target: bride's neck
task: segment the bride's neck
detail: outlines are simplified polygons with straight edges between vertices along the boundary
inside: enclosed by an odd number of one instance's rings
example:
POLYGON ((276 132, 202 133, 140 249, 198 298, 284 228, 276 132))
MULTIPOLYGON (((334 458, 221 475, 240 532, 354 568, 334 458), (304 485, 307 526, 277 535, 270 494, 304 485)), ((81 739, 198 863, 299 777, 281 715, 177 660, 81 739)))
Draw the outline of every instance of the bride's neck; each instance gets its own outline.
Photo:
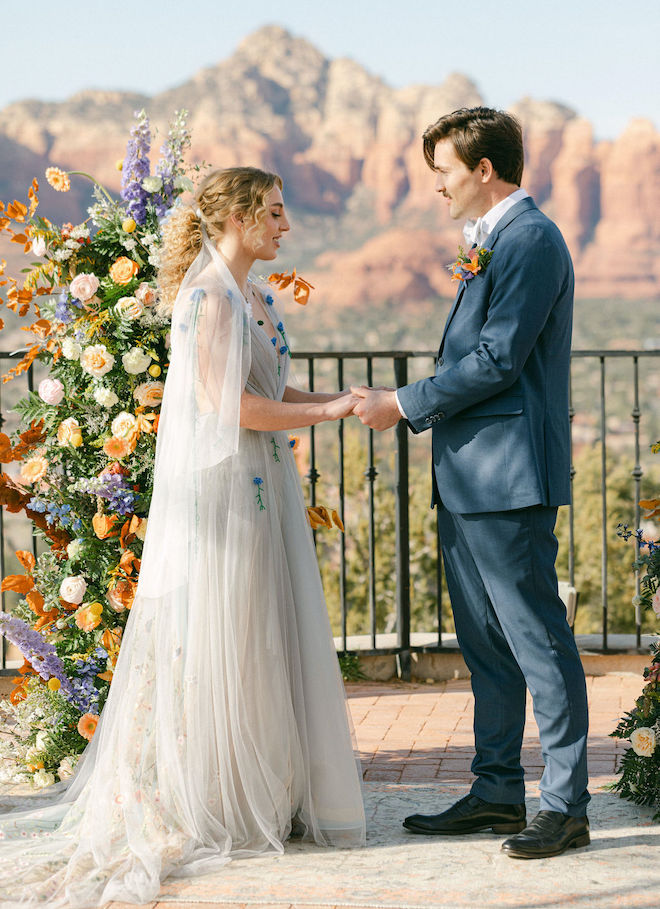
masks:
POLYGON ((239 288, 244 295, 247 295, 248 274, 255 260, 255 256, 246 250, 242 245, 238 243, 231 237, 224 236, 220 238, 216 246, 219 253, 227 265, 239 288))

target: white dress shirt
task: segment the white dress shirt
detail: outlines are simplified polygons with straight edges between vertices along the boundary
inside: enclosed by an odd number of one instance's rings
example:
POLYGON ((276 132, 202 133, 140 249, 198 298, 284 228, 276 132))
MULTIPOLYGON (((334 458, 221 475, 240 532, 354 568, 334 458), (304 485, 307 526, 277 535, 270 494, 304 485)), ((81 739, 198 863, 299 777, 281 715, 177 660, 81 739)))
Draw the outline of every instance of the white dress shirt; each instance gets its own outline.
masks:
MULTIPOLYGON (((481 246, 493 230, 497 223, 510 208, 529 195, 525 189, 519 188, 495 205, 481 217, 467 221, 464 226, 463 233, 468 249, 475 245, 481 246)), ((397 391, 395 395, 397 406, 402 417, 407 418, 399 399, 397 391)))

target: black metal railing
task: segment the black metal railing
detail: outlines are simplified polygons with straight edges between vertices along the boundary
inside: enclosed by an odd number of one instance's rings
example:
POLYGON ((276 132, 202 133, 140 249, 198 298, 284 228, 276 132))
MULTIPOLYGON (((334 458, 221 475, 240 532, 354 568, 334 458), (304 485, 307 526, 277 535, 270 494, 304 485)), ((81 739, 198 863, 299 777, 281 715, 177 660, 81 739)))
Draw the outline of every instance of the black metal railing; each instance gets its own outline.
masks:
MULTIPOLYGON (((417 505, 425 491, 411 486, 411 453, 417 467, 425 462, 430 481, 428 434, 413 438, 402 420, 394 429, 380 435, 355 423, 364 456, 361 487, 366 511, 366 576, 360 603, 355 602, 348 583, 353 570, 350 523, 336 543, 336 586, 338 603, 335 624, 339 650, 351 651, 351 627, 357 610, 362 616, 357 633, 361 636, 360 652, 396 654, 401 677, 409 677, 413 650, 440 651, 457 646, 446 632, 452 621, 444 584, 440 536, 436 524, 433 529, 434 575, 430 585, 435 603, 433 613, 424 612, 425 627, 412 627, 410 495, 417 505), (378 561, 377 497, 385 489, 393 494, 393 549, 378 561), (378 618, 378 579, 382 570, 395 577, 388 630, 378 618), (423 631, 424 641, 412 640, 423 631)), ((639 504, 643 476, 641 428, 646 416, 647 443, 660 436, 660 413, 656 391, 660 377, 660 350, 573 350, 570 413, 571 427, 575 428, 577 418, 589 413, 591 444, 600 447, 600 518, 602 525, 600 554, 600 621, 598 650, 609 651, 612 632, 609 604, 608 543, 612 535, 608 514, 608 442, 613 436, 608 378, 611 371, 616 395, 631 401, 627 416, 633 422, 629 430, 614 432, 630 449, 630 499, 636 528, 642 519, 639 504), (632 368, 631 380, 624 378, 621 368, 624 364, 632 368)), ((434 351, 389 351, 295 352, 293 368, 307 367, 300 384, 314 390, 321 383, 324 391, 354 383, 372 385, 381 383, 398 387, 434 372, 434 351)), ((347 451, 347 420, 308 428, 303 474, 309 503, 316 504, 320 487, 331 488, 342 517, 351 504, 346 480, 355 480, 358 463, 347 451)), ((568 537, 567 580, 574 586, 577 578, 575 514, 580 502, 568 506, 568 537)), ((25 375, 0 389, 0 413, 7 404, 7 390, 12 389, 13 401, 36 384, 32 368, 25 375)), ((4 576, 9 553, 5 517, 0 509, 0 576, 4 576)), ((641 647, 643 620, 639 607, 634 607, 634 646, 641 647)), ((0 672, 7 671, 7 649, 4 638, 0 655, 0 672)), ((631 589, 639 593, 639 579, 631 575, 631 589)), ((29 522, 23 517, 22 539, 29 533, 29 522)), ((16 536, 18 516, 12 515, 12 533, 16 536)), ((0 352, 0 366, 13 356, 0 352)), ((619 399, 616 408, 620 420, 623 406, 619 399)), ((6 608, 4 593, 1 608, 6 608)))

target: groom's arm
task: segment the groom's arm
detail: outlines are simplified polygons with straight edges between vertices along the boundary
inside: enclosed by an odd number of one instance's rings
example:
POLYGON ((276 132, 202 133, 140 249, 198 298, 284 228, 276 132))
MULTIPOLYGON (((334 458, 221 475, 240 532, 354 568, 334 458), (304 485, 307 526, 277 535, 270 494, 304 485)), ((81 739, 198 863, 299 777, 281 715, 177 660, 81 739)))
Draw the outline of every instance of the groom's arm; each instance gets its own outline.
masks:
MULTIPOLYGON (((478 346, 459 361, 433 377, 426 378, 398 389, 398 398, 412 430, 420 432, 510 387, 519 376, 559 296, 569 288, 570 268, 566 252, 543 226, 529 225, 502 236, 497 256, 492 263, 494 284, 489 301, 488 315, 480 333, 478 346)), ((469 305, 469 300, 463 300, 462 305, 469 305)))

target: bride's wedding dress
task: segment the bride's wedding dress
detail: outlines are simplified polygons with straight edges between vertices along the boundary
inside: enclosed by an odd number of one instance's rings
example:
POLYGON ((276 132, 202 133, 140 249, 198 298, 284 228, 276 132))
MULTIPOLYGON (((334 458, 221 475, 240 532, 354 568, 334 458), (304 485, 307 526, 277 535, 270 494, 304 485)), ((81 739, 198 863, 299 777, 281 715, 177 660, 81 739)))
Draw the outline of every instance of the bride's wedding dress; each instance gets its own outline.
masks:
POLYGON ((224 262, 208 240, 184 280, 175 305, 172 324, 172 355, 160 420, 154 489, 139 584, 106 706, 95 734, 72 779, 33 796, 0 799, 0 906, 92 907, 113 900, 144 902, 157 898, 161 881, 170 876, 190 876, 213 871, 234 858, 281 851, 293 827, 318 844, 363 845, 365 828, 359 771, 354 756, 344 694, 296 467, 286 432, 255 432, 239 427, 241 390, 280 400, 286 386, 289 362, 280 322, 267 289, 262 290, 273 325, 258 326, 224 262))

